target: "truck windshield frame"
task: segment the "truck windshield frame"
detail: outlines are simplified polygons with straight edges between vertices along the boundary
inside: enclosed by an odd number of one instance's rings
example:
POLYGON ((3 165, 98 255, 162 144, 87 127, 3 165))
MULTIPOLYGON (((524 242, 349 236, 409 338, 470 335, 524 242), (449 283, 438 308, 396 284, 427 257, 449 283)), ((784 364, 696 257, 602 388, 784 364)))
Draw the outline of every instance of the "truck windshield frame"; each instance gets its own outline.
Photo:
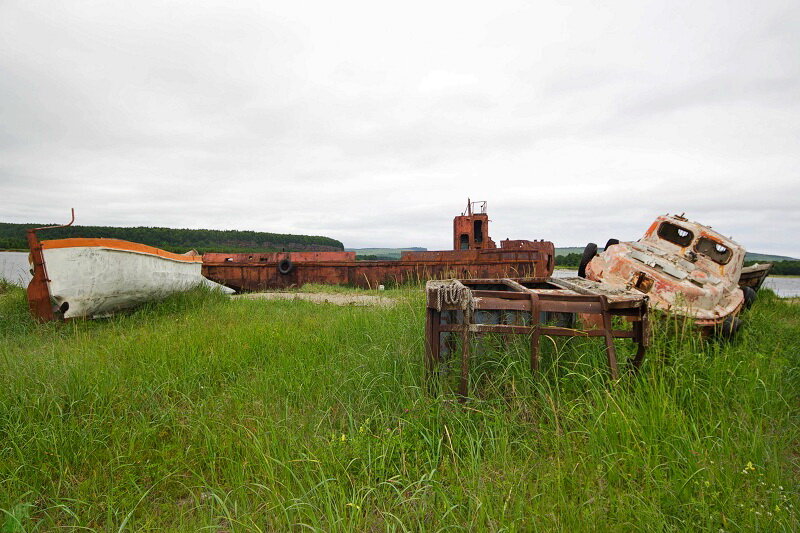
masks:
POLYGON ((692 231, 671 222, 663 221, 659 227, 657 233, 660 238, 684 248, 690 245, 694 239, 694 235, 692 231))
POLYGON ((713 239, 704 236, 699 238, 694 248, 696 252, 704 255, 708 257, 717 264, 724 265, 730 261, 733 254, 732 250, 727 246, 713 239))

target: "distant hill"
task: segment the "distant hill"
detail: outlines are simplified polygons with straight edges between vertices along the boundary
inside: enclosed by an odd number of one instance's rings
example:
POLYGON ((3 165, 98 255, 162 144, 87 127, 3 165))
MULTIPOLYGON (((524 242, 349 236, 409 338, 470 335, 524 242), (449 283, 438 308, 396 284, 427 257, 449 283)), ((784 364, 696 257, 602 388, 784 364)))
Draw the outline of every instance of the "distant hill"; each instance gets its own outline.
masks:
POLYGON ((796 261, 799 259, 786 256, 778 255, 774 255, 755 253, 748 252, 745 257, 745 261, 762 261, 766 262, 773 261, 796 261))
POLYGON ((585 247, 585 245, 580 247, 559 247, 555 248, 555 252, 556 256, 565 256, 572 253, 577 254, 582 254, 585 247))
MULTIPOLYGON (((745 261, 795 261, 799 259, 787 256, 764 254, 752 252, 747 252, 746 254, 745 261)), ((559 247, 555 249, 556 256, 566 256, 570 254, 582 254, 584 249, 583 245, 582 247, 559 247)))
MULTIPOLYGON (((116 238, 144 244, 175 252, 183 252, 194 249, 201 253, 210 252, 264 252, 284 250, 289 251, 334 251, 343 250, 343 244, 339 241, 328 237, 234 230, 178 229, 158 227, 71 226, 41 232, 40 239, 44 240, 76 237, 95 238, 116 238)), ((46 226, 48 224, 22 224, 0 223, 0 249, 26 249, 25 230, 32 227, 46 226)))
POLYGON ((406 251, 427 251, 427 248, 419 247, 408 247, 404 248, 346 248, 345 251, 355 251, 358 258, 377 259, 400 259, 401 252, 406 251))

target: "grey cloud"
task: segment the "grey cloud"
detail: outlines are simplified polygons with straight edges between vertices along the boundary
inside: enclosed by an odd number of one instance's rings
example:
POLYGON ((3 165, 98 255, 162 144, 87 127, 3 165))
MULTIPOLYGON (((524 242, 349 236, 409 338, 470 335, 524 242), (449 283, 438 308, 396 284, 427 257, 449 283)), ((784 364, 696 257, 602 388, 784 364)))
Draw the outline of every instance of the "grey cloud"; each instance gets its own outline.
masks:
POLYGON ((51 221, 75 205, 82 223, 254 229, 330 235, 350 245, 450 247, 451 220, 468 197, 489 200, 494 238, 547 238, 561 245, 578 245, 588 240, 638 237, 656 213, 678 210, 731 234, 756 249, 800 255, 794 237, 800 229, 793 200, 800 196, 798 106, 797 8, 782 2, 766 2, 755 11, 745 2, 723 2, 691 8, 670 3, 571 7, 561 3, 445 6, 413 3, 387 14, 385 6, 344 3, 311 5, 138 3, 126 6, 5 2, 0 13, 0 220, 51 221))
POLYGON ((645 116, 710 105, 717 105, 734 102, 752 103, 756 101, 763 105, 782 106, 794 104, 800 88, 800 76, 791 76, 746 80, 725 76, 718 76, 689 85, 683 86, 625 106, 620 111, 619 115, 645 116))

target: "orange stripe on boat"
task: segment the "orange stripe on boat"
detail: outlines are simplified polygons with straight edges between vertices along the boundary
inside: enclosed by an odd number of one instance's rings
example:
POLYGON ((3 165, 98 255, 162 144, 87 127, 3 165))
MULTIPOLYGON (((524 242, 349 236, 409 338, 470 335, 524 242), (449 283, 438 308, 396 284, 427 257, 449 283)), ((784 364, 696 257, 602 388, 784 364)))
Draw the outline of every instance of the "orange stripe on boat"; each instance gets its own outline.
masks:
POLYGON ((46 250, 53 249, 79 247, 94 247, 148 254, 179 261, 203 263, 200 255, 193 256, 173 253, 150 246, 123 240, 107 238, 67 238, 69 239, 46 240, 41 242, 42 248, 46 250))

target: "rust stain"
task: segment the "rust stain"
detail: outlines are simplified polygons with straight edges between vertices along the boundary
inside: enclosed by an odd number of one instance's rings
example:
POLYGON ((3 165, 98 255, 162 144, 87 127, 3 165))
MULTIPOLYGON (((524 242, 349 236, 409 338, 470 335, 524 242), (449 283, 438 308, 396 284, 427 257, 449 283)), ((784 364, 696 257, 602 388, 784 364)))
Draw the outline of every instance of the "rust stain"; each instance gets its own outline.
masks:
POLYGON ((37 231, 71 226, 75 221, 74 209, 72 209, 70 222, 63 225, 26 229, 26 237, 30 252, 29 259, 33 269, 33 277, 27 288, 27 297, 30 311, 36 320, 43 322, 56 320, 60 314, 54 307, 49 290, 49 280, 43 253, 43 244, 38 240, 37 231))

